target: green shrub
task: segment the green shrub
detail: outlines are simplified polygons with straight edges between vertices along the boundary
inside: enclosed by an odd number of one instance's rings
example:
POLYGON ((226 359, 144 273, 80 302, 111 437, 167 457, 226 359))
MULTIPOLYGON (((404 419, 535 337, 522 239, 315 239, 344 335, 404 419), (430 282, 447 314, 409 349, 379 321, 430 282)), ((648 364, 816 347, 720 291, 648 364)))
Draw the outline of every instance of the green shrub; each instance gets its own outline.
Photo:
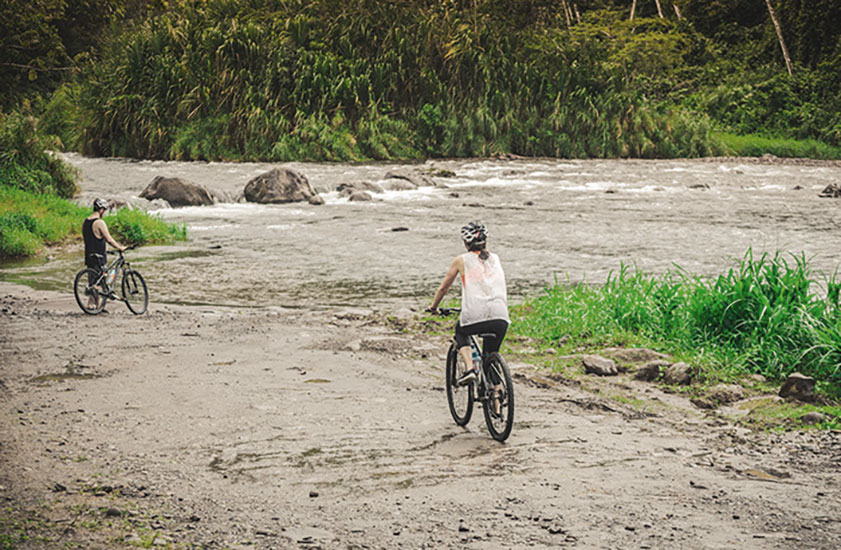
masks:
POLYGON ((754 157, 770 154, 781 157, 829 159, 841 159, 841 147, 832 146, 817 140, 809 139, 802 140, 782 138, 775 138, 756 135, 736 135, 728 133, 719 133, 717 135, 727 153, 732 155, 754 157))
MULTIPOLYGON (((15 188, 0 186, 0 257, 22 257, 36 255, 43 246, 58 243, 66 239, 79 237, 83 220, 90 215, 90 210, 56 196, 33 193, 15 188)), ((105 217, 110 231, 118 241, 127 244, 141 244, 162 243, 186 239, 186 226, 166 223, 157 216, 142 211, 124 209, 105 217)))
POLYGON ((162 243, 186 239, 186 226, 169 224, 162 220, 159 216, 138 210, 122 209, 114 213, 106 216, 105 220, 113 236, 122 244, 141 244, 162 243))
POLYGON ((780 253, 755 258, 750 249, 738 266, 715 278, 702 278, 679 271, 653 277, 623 266, 602 285, 556 285, 524 307, 522 317, 515 325, 518 331, 554 345, 564 336, 569 336, 569 346, 621 344, 645 345, 689 359, 704 368, 707 376, 713 379, 724 379, 747 372, 758 373, 777 380, 796 370, 815 377, 825 392, 841 397, 841 309, 839 305, 839 283, 833 276, 821 284, 813 277, 804 255, 787 258, 780 253))
POLYGON ((0 186, 7 186, 39 193, 53 194, 67 198, 72 197, 78 190, 76 183, 77 170, 47 151, 60 145, 56 138, 48 136, 39 130, 37 117, 21 112, 14 112, 6 115, 0 114, 0 186))

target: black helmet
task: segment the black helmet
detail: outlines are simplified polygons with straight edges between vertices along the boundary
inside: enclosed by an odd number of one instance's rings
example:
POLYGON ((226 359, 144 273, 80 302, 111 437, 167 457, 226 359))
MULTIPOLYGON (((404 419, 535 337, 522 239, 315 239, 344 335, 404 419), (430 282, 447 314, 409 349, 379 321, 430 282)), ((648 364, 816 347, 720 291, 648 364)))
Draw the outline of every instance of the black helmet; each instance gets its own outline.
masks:
POLYGON ((106 210, 109 209, 109 204, 107 200, 102 198, 96 198, 93 203, 93 210, 98 211, 104 209, 106 210))
POLYGON ((462 227, 460 231, 463 241, 468 244, 486 242, 488 233, 484 224, 477 222, 470 222, 470 223, 462 227))

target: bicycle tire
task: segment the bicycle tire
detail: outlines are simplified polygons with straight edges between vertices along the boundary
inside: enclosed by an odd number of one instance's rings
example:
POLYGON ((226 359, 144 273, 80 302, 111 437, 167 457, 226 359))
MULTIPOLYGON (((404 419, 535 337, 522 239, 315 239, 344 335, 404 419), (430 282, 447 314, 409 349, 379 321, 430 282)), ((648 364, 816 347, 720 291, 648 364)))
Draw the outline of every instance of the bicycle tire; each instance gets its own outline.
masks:
POLYGON ((482 403, 487 427, 493 439, 501 442, 506 440, 512 431, 514 419, 514 390, 509 368, 503 357, 495 352, 490 354, 486 361, 486 372, 490 378, 491 373, 495 372, 498 378, 502 383, 502 388, 498 389, 500 393, 500 414, 496 415, 493 409, 493 399, 489 398, 482 403))
POLYGON ((74 293, 77 303, 84 313, 91 315, 99 314, 105 307, 107 300, 107 295, 100 291, 96 283, 92 285, 88 283, 91 279, 99 283, 102 276, 101 272, 92 268, 84 268, 77 273, 74 282, 74 293), (88 298, 92 295, 97 296, 96 305, 92 308, 88 306, 88 298))
POLYGON ((446 372, 446 390, 449 409, 453 418, 457 425, 462 426, 466 426, 469 422, 471 418, 473 410, 473 385, 459 386, 457 382, 461 375, 466 372, 466 368, 463 364, 463 360, 459 361, 460 357, 456 345, 452 343, 447 355, 446 372))
POLYGON ((136 315, 140 315, 146 312, 148 305, 148 290, 145 281, 140 273, 132 269, 133 270, 125 270, 123 274, 121 290, 122 290, 122 296, 129 310, 136 315))

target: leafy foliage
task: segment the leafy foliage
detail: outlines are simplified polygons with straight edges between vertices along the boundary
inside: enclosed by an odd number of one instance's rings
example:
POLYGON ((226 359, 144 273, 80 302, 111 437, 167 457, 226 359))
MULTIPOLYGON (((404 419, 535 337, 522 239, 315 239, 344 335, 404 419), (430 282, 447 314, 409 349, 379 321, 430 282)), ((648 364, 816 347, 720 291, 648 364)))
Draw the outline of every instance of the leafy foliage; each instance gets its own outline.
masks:
POLYGON ((58 140, 39 131, 37 118, 24 112, 14 112, 8 115, 0 115, 0 186, 9 186, 34 192, 55 194, 67 198, 72 197, 77 191, 75 170, 46 150, 59 146, 58 140))
POLYGON ((172 159, 263 160, 359 160, 509 153, 571 157, 653 157, 722 154, 715 131, 841 144, 841 4, 834 0, 772 0, 795 65, 794 78, 786 75, 776 34, 763 0, 675 0, 681 19, 667 2, 661 18, 653 2, 638 2, 633 21, 627 0, 581 0, 572 4, 545 0, 457 0, 448 2, 349 0, 104 0, 47 0, 34 4, 11 0, 0 8, 0 74, 10 91, 0 99, 0 108, 15 107, 23 97, 31 99, 47 130, 61 139, 60 145, 90 154, 172 159))
POLYGON ((570 345, 629 343, 646 345, 688 358, 710 370, 707 375, 723 377, 746 373, 759 373, 777 380, 794 371, 814 376, 824 390, 837 396, 841 387, 841 316, 838 297, 841 285, 834 276, 820 284, 814 280, 805 256, 762 255, 758 258, 749 250, 739 264, 725 273, 709 280, 682 272, 670 272, 658 277, 631 270, 624 265, 602 285, 557 285, 527 305, 518 330, 553 345, 566 335, 570 345))
MULTIPOLYGON (((572 35, 560 24, 559 6, 548 2, 386 3, 361 0, 339 3, 327 0, 294 2, 212 0, 187 4, 143 23, 138 29, 121 35, 111 46, 105 63, 95 66, 83 81, 83 144, 87 154, 183 159, 346 160, 402 158, 420 156, 474 156, 510 152, 526 155, 650 157, 715 153, 707 138, 710 124, 697 114, 698 124, 679 125, 680 136, 670 121, 688 117, 682 111, 659 106, 649 101, 623 65, 632 62, 654 72, 680 61, 692 48, 669 22, 650 21, 646 39, 606 52, 595 30, 572 35)), ((630 26, 624 25, 624 38, 633 34, 630 26)))

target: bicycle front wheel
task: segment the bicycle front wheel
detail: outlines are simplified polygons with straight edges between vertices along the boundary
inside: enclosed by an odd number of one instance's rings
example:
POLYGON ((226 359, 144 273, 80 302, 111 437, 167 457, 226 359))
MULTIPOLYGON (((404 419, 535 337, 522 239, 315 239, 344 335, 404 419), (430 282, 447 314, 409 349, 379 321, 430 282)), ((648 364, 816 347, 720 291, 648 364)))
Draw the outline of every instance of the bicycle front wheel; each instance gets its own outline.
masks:
POLYGON ((446 372, 446 390, 449 408, 452 416, 457 425, 464 426, 470 421, 473 409, 473 391, 472 384, 461 386, 458 385, 458 379, 468 370, 455 344, 451 344, 450 348, 447 355, 446 372))
POLYGON ((123 275, 122 282, 122 296, 131 312, 137 315, 145 313, 148 306, 148 290, 145 282, 140 273, 134 270, 126 270, 123 275))
POLYGON ((484 414, 487 427, 492 437, 498 441, 505 441, 511 433, 514 419, 514 394, 512 380, 509 368, 503 357, 498 353, 493 353, 487 358, 485 371, 491 391, 484 403, 484 414))
POLYGON ((101 290, 104 283, 102 272, 91 268, 85 268, 77 273, 74 282, 74 293, 77 303, 84 313, 92 315, 100 313, 104 309, 107 299, 107 295, 101 290))

